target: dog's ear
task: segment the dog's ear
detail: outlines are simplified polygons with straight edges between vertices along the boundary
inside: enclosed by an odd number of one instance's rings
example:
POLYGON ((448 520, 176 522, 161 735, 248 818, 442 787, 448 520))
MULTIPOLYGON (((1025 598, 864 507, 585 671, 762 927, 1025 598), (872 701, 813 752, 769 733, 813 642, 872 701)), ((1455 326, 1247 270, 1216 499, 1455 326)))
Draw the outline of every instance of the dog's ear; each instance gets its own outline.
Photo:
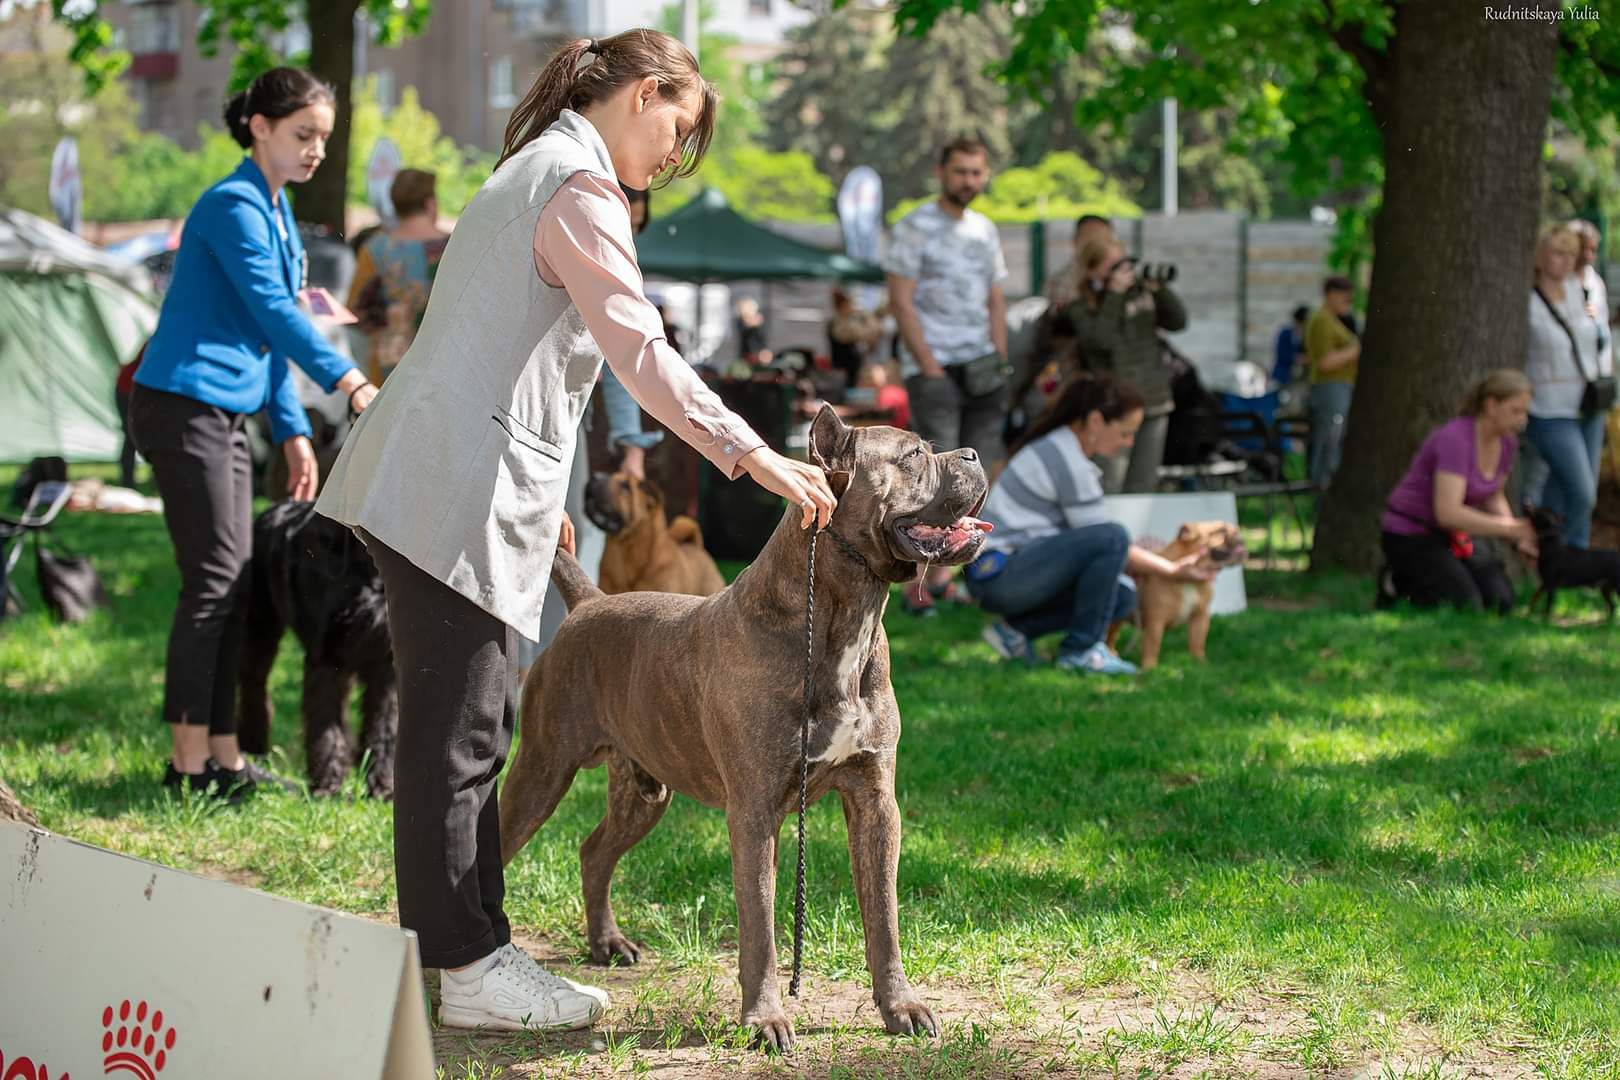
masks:
POLYGON ((1177 541, 1187 543, 1195 541, 1199 538, 1198 530, 1190 523, 1185 523, 1180 528, 1177 535, 1177 541))
POLYGON ((638 481, 639 489, 639 495, 649 513, 661 513, 664 508, 664 498, 659 488, 649 481, 638 481))
POLYGON ((849 451, 852 438, 852 433, 830 404, 824 404, 811 425, 809 435, 810 458, 813 463, 827 470, 848 469, 848 464, 845 458, 849 451))
POLYGON ((849 484, 851 476, 854 433, 843 422, 831 405, 824 404, 811 425, 809 436, 809 456, 812 463, 822 468, 827 474, 829 484, 835 497, 841 497, 849 484))

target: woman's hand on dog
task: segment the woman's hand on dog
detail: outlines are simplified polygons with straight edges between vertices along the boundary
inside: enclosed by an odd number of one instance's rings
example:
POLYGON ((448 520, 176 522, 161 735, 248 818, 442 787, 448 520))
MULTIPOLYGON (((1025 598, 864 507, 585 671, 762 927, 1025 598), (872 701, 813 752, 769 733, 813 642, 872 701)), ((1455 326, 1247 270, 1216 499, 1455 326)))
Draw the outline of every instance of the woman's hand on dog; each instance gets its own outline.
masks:
POLYGON ((319 478, 317 460, 309 437, 300 435, 288 439, 281 445, 288 469, 288 496, 293 501, 312 501, 317 493, 319 478))
POLYGON ((1217 572, 1213 566, 1199 564, 1206 553, 1199 551, 1170 562, 1170 569, 1166 576, 1173 580, 1196 584, 1203 584, 1213 580, 1217 572))
POLYGON ((1534 524, 1527 518, 1509 518, 1509 527, 1498 535, 1510 542, 1519 556, 1528 561, 1535 562, 1539 557, 1539 549, 1534 524))
POLYGON ((802 511, 801 528, 806 528, 814 521, 823 529, 829 524, 836 503, 823 470, 810 464, 789 459, 766 447, 759 447, 743 457, 741 464, 753 480, 766 490, 787 500, 802 511))
POLYGON ((576 556, 576 536, 575 527, 568 515, 565 511, 562 515, 558 543, 559 549, 572 556, 576 556))

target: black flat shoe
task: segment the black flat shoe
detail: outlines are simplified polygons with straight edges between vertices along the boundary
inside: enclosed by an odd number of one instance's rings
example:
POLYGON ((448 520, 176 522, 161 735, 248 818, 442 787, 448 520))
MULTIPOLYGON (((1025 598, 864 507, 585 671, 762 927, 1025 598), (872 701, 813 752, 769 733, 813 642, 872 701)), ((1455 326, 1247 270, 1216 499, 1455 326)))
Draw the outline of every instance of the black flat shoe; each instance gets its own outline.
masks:
POLYGON ((183 773, 176 769, 172 762, 168 763, 162 783, 164 787, 179 791, 184 790, 192 793, 220 799, 229 805, 238 805, 253 788, 252 780, 244 781, 242 775, 235 771, 225 769, 210 756, 201 773, 183 773))

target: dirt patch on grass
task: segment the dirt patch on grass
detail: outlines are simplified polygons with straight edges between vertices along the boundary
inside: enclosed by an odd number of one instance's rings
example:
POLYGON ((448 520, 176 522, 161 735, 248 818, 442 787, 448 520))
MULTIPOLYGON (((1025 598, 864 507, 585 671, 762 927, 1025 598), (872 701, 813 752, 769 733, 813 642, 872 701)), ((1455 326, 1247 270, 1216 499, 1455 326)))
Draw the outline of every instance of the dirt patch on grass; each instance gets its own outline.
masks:
POLYGON ((1249 1077, 1261 1080, 1332 1077, 1353 1080, 1406 1076, 1514 1080, 1535 1075, 1530 1065, 1504 1051, 1473 1047, 1462 1055, 1448 1053, 1430 1031, 1406 1023, 1387 1024, 1376 1045, 1342 1046, 1323 1036, 1318 1018, 1321 993, 1284 989, 1221 997, 1193 971, 1171 970, 1148 987, 1079 987, 1062 968, 1034 978, 995 976, 976 986, 952 982, 917 986, 943 1025, 939 1040, 898 1038, 885 1034, 865 981, 807 975, 802 998, 785 1000, 799 1037, 798 1048, 786 1058, 770 1058, 751 1050, 736 1023, 740 1002, 732 954, 669 963, 656 957, 633 968, 602 969, 575 965, 576 950, 520 934, 517 940, 551 970, 602 986, 613 996, 610 1012, 590 1031, 549 1035, 476 1034, 436 1029, 434 1048, 443 1075, 454 1080, 495 1077, 603 1077, 622 1073, 678 1080, 729 1076, 879 1078, 1166 1077, 1249 1077))

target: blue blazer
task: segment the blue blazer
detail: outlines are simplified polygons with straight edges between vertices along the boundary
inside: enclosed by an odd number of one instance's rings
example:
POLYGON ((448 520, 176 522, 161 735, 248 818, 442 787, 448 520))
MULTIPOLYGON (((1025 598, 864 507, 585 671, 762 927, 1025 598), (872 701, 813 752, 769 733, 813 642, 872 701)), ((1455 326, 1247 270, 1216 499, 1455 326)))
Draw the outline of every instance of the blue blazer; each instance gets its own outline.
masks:
POLYGON ((249 157, 233 173, 205 191, 187 218, 157 327, 134 379, 137 384, 192 398, 228 411, 250 414, 268 407, 273 442, 311 432, 287 364, 289 357, 328 393, 353 364, 333 349, 296 304, 304 273, 303 247, 285 195, 272 207, 266 177, 249 157))

